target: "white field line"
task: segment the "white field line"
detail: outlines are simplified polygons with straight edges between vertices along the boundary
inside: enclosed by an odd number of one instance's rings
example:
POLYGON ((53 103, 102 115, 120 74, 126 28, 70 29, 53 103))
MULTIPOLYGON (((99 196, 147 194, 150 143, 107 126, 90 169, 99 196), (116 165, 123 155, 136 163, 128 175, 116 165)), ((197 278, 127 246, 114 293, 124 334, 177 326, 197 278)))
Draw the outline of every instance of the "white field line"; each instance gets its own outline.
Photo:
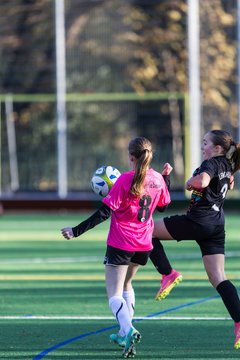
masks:
MULTIPOLYGON (((115 320, 115 318, 114 317, 106 316, 35 316, 28 315, 24 316, 0 316, 0 320, 115 320)), ((160 316, 158 317, 137 317, 133 319, 136 320, 144 320, 153 321, 172 320, 177 321, 175 320, 186 321, 220 321, 231 320, 231 318, 229 317, 176 317, 160 316)))
MULTIPOLYGON (((81 256, 77 257, 52 257, 40 258, 42 257, 36 258, 22 258, 20 259, 16 258, 4 259, 0 259, 0 264, 34 264, 55 263, 72 263, 93 262, 98 262, 103 260, 103 256, 81 256)), ((194 254, 191 253, 187 254, 171 254, 171 258, 176 260, 195 259, 200 259, 199 254, 194 254)), ((240 252, 235 251, 237 252, 228 252, 226 253, 226 257, 238 257, 240 256, 240 252)))
POLYGON ((0 264, 34 264, 55 263, 71 263, 92 262, 98 262, 104 259, 102 258, 104 257, 90 256, 84 256, 80 257, 65 257, 53 258, 55 257, 47 258, 36 258, 8 259, 0 259, 0 264))

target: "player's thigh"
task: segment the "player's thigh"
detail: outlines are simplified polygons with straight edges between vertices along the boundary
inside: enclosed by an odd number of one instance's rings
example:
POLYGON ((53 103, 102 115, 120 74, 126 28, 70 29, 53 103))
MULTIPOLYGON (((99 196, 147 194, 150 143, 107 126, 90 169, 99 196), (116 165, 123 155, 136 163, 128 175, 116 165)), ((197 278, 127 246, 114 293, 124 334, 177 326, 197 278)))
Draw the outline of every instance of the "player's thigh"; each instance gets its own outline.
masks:
POLYGON ((166 227, 163 219, 159 219, 159 220, 154 221, 154 227, 153 236, 154 238, 158 238, 164 240, 172 240, 173 238, 169 232, 168 231, 166 227))
POLYGON ((128 268, 124 284, 124 290, 130 290, 132 287, 131 282, 137 272, 139 268, 139 265, 134 263, 130 263, 128 267, 128 268))
POLYGON ((128 268, 128 265, 116 265, 118 266, 110 265, 106 265, 105 268, 105 275, 106 287, 108 298, 109 298, 113 296, 122 296, 123 288, 128 268))

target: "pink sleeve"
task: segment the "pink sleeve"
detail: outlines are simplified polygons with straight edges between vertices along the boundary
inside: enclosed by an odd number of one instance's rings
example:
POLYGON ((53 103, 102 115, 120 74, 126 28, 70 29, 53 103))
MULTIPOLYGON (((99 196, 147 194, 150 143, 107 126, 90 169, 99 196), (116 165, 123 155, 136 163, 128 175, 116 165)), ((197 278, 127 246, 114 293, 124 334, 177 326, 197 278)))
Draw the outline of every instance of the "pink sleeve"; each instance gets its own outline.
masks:
POLYGON ((119 208, 121 204, 124 197, 125 192, 124 181, 124 177, 122 174, 117 180, 106 197, 101 201, 108 206, 114 211, 119 208))

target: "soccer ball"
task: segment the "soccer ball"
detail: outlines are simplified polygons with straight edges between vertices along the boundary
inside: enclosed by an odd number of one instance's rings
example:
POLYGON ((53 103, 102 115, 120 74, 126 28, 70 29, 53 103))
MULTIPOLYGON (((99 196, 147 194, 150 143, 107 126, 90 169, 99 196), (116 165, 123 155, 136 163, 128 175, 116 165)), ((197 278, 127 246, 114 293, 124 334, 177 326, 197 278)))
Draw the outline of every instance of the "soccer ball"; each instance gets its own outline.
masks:
POLYGON ((94 173, 91 180, 91 185, 94 192, 99 195, 103 197, 105 197, 109 192, 111 188, 121 174, 115 167, 111 166, 103 166, 99 168, 98 168, 94 173))

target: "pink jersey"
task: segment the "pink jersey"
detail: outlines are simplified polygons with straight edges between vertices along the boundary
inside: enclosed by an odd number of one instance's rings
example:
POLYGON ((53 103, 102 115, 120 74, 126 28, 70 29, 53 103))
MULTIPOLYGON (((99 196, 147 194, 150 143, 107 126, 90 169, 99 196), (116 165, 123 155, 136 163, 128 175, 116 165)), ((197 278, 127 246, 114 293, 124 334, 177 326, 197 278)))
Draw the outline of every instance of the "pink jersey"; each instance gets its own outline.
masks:
POLYGON ((164 206, 170 203, 170 195, 162 175, 152 169, 149 169, 146 174, 144 189, 142 196, 138 198, 129 192, 134 174, 134 171, 127 172, 122 174, 111 189, 109 193, 102 201, 113 210, 107 242, 108 245, 117 248, 128 251, 148 251, 152 249, 152 234, 154 225, 152 215, 157 205, 158 206, 164 206))

